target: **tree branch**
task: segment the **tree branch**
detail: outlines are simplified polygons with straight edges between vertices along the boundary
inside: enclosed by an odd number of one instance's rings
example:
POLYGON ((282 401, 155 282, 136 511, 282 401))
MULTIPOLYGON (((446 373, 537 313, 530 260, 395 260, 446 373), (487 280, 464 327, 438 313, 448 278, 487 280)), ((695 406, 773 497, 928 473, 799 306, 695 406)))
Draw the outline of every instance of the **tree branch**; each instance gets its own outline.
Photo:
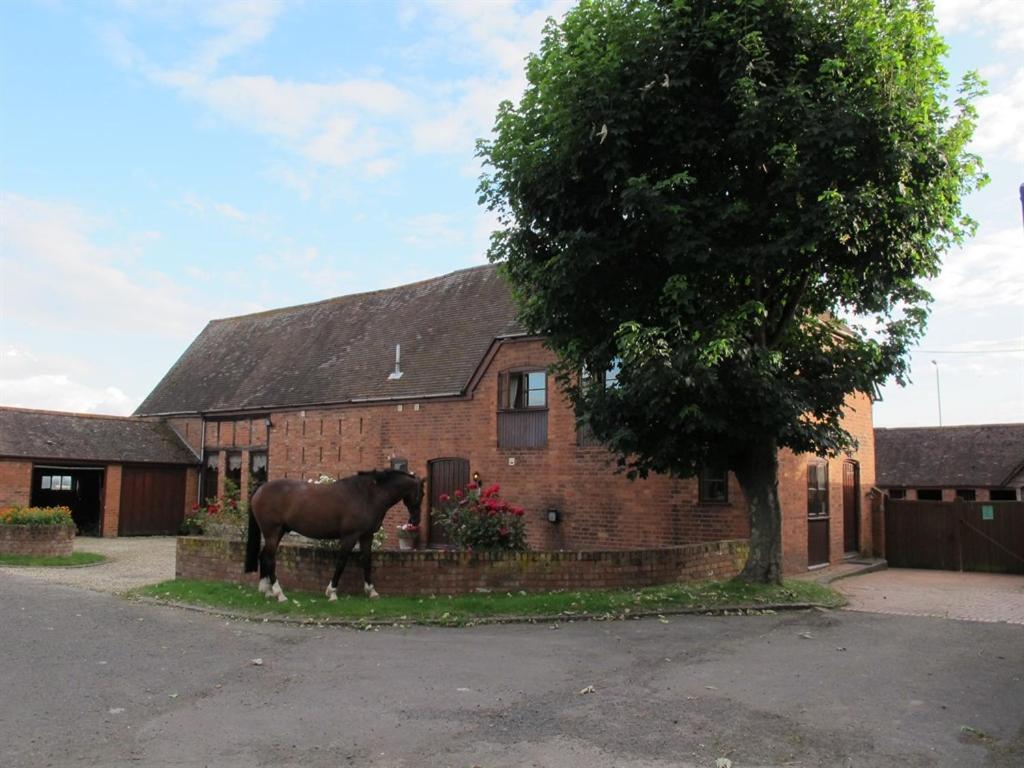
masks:
POLYGON ((792 320, 799 306, 806 291, 810 278, 809 271, 803 277, 798 285, 787 296, 780 319, 773 330, 768 335, 766 347, 771 348, 775 346, 792 320))

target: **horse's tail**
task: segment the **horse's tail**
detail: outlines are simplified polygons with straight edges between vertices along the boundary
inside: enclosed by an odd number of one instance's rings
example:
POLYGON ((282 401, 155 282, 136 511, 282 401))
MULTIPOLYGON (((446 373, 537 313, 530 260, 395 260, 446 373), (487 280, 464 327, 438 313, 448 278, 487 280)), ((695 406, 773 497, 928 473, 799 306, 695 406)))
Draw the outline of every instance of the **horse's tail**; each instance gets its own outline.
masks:
POLYGON ((250 503, 247 541, 246 548, 245 573, 254 572, 258 570, 258 558, 261 542, 261 531, 254 515, 250 503))

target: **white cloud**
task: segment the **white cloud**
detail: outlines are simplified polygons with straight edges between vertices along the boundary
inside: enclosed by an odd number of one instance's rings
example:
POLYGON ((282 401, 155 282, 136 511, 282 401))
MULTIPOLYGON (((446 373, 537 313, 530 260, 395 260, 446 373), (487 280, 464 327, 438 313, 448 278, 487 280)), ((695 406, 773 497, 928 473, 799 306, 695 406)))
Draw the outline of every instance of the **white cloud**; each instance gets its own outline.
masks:
POLYGON ((5 406, 88 413, 119 415, 130 415, 142 400, 125 394, 120 388, 112 386, 96 388, 71 379, 65 375, 40 375, 17 379, 0 378, 0 398, 5 406))
MULTIPOLYGON (((985 158, 1005 152, 1005 157, 1014 161, 1024 162, 1024 67, 1017 70, 1011 78, 1000 82, 999 87, 993 87, 990 93, 977 100, 978 124, 971 148, 985 158)), ((1024 3, 1019 8, 1024 19, 1024 3)), ((1024 29, 1024 20, 1020 23, 1024 29)))
POLYGON ((63 326, 73 318, 76 329, 94 329, 106 333, 130 325, 135 329, 144 328, 150 333, 176 339, 189 339, 195 330, 197 308, 187 300, 188 290, 160 272, 134 269, 130 272, 121 265, 134 257, 129 247, 98 246, 93 236, 104 229, 103 222, 70 205, 37 200, 5 193, 0 201, 0 238, 4 278, 0 292, 5 314, 45 325, 63 326))
POLYGON ((7 406, 124 415, 132 412, 140 400, 129 396, 117 386, 92 386, 82 382, 83 366, 76 360, 36 354, 22 347, 9 345, 0 352, 0 402, 7 406))
POLYGON ((191 213, 198 216, 204 216, 209 212, 239 223, 248 223, 256 221, 258 217, 246 212, 227 202, 207 200, 191 192, 185 192, 174 204, 187 210, 191 213))
POLYGON ((1024 306, 1024 236, 1019 226, 981 234, 963 248, 947 254, 941 274, 928 286, 936 301, 936 307, 941 307, 943 311, 984 310, 1002 306, 1024 306))
POLYGON ((452 215, 441 213, 431 213, 414 216, 407 220, 404 225, 405 234, 401 240, 408 245, 419 247, 432 248, 460 243, 466 241, 466 231, 459 219, 452 215))
POLYGON ((945 35, 953 33, 973 33, 979 35, 992 35, 996 41, 997 47, 1004 51, 1013 52, 1024 51, 1024 12, 1020 0, 951 0, 936 0, 936 13, 940 31, 945 35))

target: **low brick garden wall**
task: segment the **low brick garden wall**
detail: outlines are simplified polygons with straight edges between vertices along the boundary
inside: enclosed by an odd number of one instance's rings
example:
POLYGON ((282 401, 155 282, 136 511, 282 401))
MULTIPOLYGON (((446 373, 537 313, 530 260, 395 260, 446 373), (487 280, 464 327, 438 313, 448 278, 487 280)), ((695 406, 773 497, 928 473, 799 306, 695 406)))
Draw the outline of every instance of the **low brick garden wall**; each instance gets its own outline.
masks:
POLYGON ((0 525, 0 554, 8 554, 38 556, 70 556, 73 552, 75 528, 69 525, 0 525))
MULTIPOLYGON (((748 541, 731 540, 659 549, 591 551, 534 551, 522 553, 476 553, 438 550, 382 551, 373 553, 373 582, 382 595, 468 594, 479 591, 519 591, 538 592, 560 590, 632 588, 671 583, 735 577, 747 559, 748 541)), ((176 577, 256 585, 256 574, 244 574, 244 542, 206 537, 181 537, 177 540, 176 577)), ((284 544, 278 549, 277 574, 284 590, 293 589, 322 592, 333 574, 335 559, 333 550, 302 544, 284 544)), ((362 594, 362 570, 357 554, 350 558, 338 589, 341 593, 362 594)))

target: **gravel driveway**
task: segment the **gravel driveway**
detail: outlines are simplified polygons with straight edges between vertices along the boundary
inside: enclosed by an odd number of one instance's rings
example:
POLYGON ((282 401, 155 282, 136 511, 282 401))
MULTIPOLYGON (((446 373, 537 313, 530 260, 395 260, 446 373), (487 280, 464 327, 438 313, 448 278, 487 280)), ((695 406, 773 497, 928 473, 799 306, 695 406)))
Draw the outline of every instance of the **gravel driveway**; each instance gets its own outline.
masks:
POLYGON ((63 568, 44 568, 0 566, 0 573, 12 572, 48 582, 84 588, 100 592, 117 593, 136 587, 172 579, 175 575, 175 556, 176 536, 157 537, 98 538, 90 537, 76 537, 75 551, 98 553, 109 558, 106 562, 91 566, 63 568))

